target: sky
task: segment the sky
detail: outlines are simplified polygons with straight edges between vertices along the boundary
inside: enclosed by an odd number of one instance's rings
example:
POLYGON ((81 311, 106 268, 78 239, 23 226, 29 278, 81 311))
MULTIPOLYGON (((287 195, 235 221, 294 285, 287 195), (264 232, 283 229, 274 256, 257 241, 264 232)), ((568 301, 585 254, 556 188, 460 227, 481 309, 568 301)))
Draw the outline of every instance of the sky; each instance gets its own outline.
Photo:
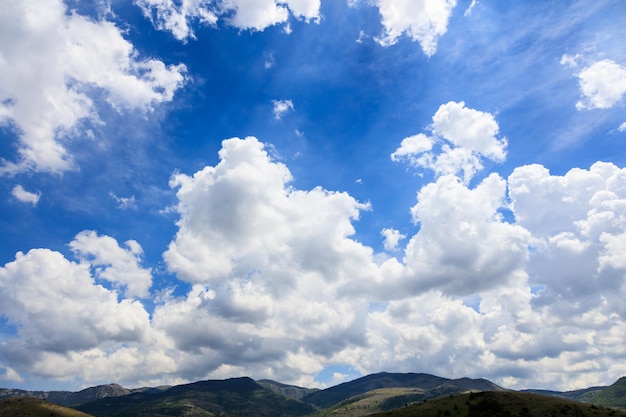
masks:
POLYGON ((626 48, 626 3, 622 0, 515 1, 471 0, 0 0, 0 387, 67 391, 113 382, 133 388, 244 376, 309 387, 326 387, 375 372, 423 372, 449 378, 486 378, 505 387, 567 390, 610 384, 626 373, 626 48))

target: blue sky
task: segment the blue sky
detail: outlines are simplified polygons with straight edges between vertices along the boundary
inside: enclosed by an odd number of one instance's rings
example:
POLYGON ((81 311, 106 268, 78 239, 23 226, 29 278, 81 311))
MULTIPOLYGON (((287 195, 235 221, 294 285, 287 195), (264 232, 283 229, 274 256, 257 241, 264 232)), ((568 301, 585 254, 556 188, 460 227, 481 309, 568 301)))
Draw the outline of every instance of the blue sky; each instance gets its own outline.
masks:
POLYGON ((326 386, 378 371, 426 372, 446 377, 483 377, 510 388, 572 389, 608 384, 625 374, 626 216, 626 52, 623 47, 626 3, 619 1, 516 2, 445 0, 212 0, 208 1, 6 0, 0 9, 0 262, 0 386, 33 389, 75 389, 115 381, 131 388, 246 375, 305 386, 326 386))

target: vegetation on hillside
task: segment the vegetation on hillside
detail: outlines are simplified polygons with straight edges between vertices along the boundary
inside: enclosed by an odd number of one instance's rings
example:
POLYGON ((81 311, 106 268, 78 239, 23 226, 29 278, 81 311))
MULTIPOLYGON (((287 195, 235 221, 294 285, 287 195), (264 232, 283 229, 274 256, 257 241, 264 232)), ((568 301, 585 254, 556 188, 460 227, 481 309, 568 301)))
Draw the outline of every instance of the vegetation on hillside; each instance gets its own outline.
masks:
POLYGON ((0 400, 0 417, 93 417, 88 414, 43 400, 36 398, 14 398, 10 399, 4 399, 0 400))
POLYGON ((0 402, 0 417, 9 416, 83 417, 88 415, 55 404, 54 398, 69 402, 91 401, 74 408, 98 417, 233 417, 237 416, 274 417, 362 417, 366 416, 405 417, 411 416, 430 417, 521 417, 540 416, 555 417, 566 416, 579 417, 626 416, 626 376, 608 387, 594 387, 569 392, 548 391, 518 392, 506 390, 485 379, 460 378, 452 380, 431 375, 414 373, 396 374, 384 372, 367 376, 322 390, 313 390, 268 380, 256 381, 246 377, 198 382, 170 387, 127 389, 115 384, 93 387, 74 393, 62 391, 43 392, 12 389, 0 389, 0 400, 4 394, 18 397, 0 402), (25 398, 29 394, 43 397, 37 398, 25 398))
POLYGON ((123 397, 107 398, 77 407, 98 417, 146 417, 150 416, 193 417, 212 417, 216 416, 225 417, 243 416, 270 417, 294 417, 307 415, 315 411, 314 406, 298 401, 289 399, 261 386, 250 378, 235 378, 225 380, 203 381, 173 387, 161 393, 146 395, 131 394, 123 397))
POLYGON ((508 391, 488 391, 455 395, 405 406, 396 410, 374 414, 370 417, 510 417, 626 417, 626 412, 600 406, 572 401, 560 398, 528 393, 508 391))

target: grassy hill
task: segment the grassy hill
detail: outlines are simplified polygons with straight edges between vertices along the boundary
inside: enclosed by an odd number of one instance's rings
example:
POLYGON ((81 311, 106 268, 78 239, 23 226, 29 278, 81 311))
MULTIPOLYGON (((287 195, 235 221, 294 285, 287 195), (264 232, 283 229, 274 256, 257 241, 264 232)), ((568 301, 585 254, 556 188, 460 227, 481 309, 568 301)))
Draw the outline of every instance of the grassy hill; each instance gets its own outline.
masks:
POLYGON ((327 408, 351 397, 363 394, 376 389, 385 388, 419 388, 428 389, 433 388, 449 380, 448 379, 427 374, 405 373, 384 373, 372 374, 355 380, 337 385, 311 394, 303 398, 304 401, 312 403, 321 408, 327 408))
POLYGON ((4 396, 19 397, 4 404, 5 413, 0 416, 77 416, 86 414, 68 414, 74 411, 66 408, 63 414, 54 414, 60 409, 55 398, 82 411, 98 417, 166 417, 205 417, 255 416, 298 417, 302 416, 321 417, 361 417, 375 413, 387 416, 482 416, 504 417, 551 416, 626 416, 616 409, 626 410, 626 376, 608 387, 598 387, 566 392, 548 391, 516 392, 506 390, 485 379, 449 379, 422 373, 383 373, 370 375, 323 390, 314 390, 267 380, 255 381, 247 377, 222 380, 203 381, 170 387, 127 389, 115 384, 92 387, 75 393, 62 391, 36 392, 0 388, 0 400, 4 396), (29 394, 34 394, 45 401, 28 398, 29 394))
POLYGON ((0 388, 0 399, 24 397, 43 399, 58 404, 70 407, 76 406, 103 398, 110 397, 123 396, 135 392, 158 392, 168 387, 148 388, 141 388, 129 390, 117 384, 106 384, 87 388, 77 392, 63 391, 31 391, 16 389, 0 388))
POLYGON ((88 414, 69 408, 62 406, 37 398, 13 398, 11 399, 4 399, 0 400, 0 417, 93 417, 88 414))
POLYGON ((255 381, 262 386, 271 390, 278 394, 285 396, 287 398, 292 399, 299 400, 306 396, 315 392, 319 391, 319 389, 298 387, 298 386, 289 385, 274 381, 273 380, 264 379, 255 381))
POLYGON ((424 400, 427 394, 427 390, 416 388, 380 388, 355 396, 349 398, 337 404, 313 414, 311 417, 360 417, 369 415, 378 412, 392 410, 402 407, 406 404, 424 400))
POLYGON ((626 410, 626 377, 622 377, 610 386, 598 391, 594 392, 587 401, 595 404, 621 408, 626 410))
POLYGON ((613 384, 609 386, 594 387, 583 389, 563 392, 546 390, 525 390, 522 392, 528 392, 568 399, 598 405, 622 409, 626 410, 626 377, 622 377, 613 384))
POLYGON ((477 379, 463 378, 453 380, 422 373, 384 373, 370 375, 323 390, 314 393, 304 397, 303 401, 309 402, 323 409, 336 405, 353 397, 362 395, 372 391, 384 388, 410 388, 415 389, 411 394, 399 394, 399 398, 393 399, 391 395, 387 399, 387 403, 401 404, 418 400, 435 398, 440 396, 459 393, 471 390, 502 390, 504 389, 484 379, 477 379))
POLYGON ((150 416, 159 417, 167 416, 176 417, 212 417, 216 416, 225 417, 243 416, 270 417, 294 417, 308 415, 316 410, 312 405, 287 398, 271 390, 260 385, 250 378, 232 378, 234 379, 202 381, 190 384, 178 385, 160 393, 149 394, 143 393, 134 393, 120 397, 106 398, 77 407, 79 409, 99 417, 146 417, 150 416))
POLYGON ((553 417, 626 417, 626 412, 585 403, 576 402, 560 398, 528 393, 505 391, 488 391, 455 395, 411 405, 394 410, 370 415, 373 417, 509 417, 536 417, 540 416, 553 417))

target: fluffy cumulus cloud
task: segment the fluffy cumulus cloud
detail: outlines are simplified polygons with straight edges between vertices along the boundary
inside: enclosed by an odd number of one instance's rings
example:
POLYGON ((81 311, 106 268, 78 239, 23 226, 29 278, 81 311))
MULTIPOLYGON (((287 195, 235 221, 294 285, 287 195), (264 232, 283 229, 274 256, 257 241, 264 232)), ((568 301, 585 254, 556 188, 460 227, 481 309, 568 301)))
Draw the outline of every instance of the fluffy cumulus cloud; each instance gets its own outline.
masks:
POLYGON ((393 251, 396 250, 399 243, 402 239, 406 238, 406 235, 401 234, 400 231, 390 228, 386 228, 381 231, 381 236, 383 236, 384 240, 383 244, 385 249, 389 251, 393 251))
POLYGON ((81 261, 87 262, 95 268, 95 276, 119 286, 124 295, 131 297, 146 297, 152 282, 151 271, 139 266, 140 258, 143 253, 141 246, 135 240, 129 240, 125 242, 126 249, 119 246, 116 240, 108 236, 99 236, 93 231, 83 231, 76 236, 69 246, 81 261))
POLYGON ((392 160, 397 161, 405 160, 414 166, 433 170, 437 176, 462 173, 464 181, 468 182, 479 170, 483 169, 482 159, 498 162, 504 161, 506 157, 507 139, 499 137, 499 127, 493 115, 466 107, 464 102, 450 102, 440 106, 432 118, 433 122, 430 126, 432 137, 422 133, 403 139, 398 149, 391 154, 392 160))
POLYGON ((269 157, 262 143, 254 138, 224 140, 219 165, 207 167, 191 176, 179 173, 171 179, 171 186, 178 189, 179 231, 163 256, 170 270, 195 286, 187 298, 165 306, 155 314, 155 323, 173 334, 178 347, 186 351, 210 351, 217 358, 206 365, 224 363, 230 365, 261 360, 278 361, 288 354, 291 366, 301 373, 309 369, 321 369, 318 361, 311 365, 312 357, 329 357, 351 343, 362 343, 366 312, 364 300, 342 297, 342 288, 355 280, 369 281, 375 279, 378 272, 371 249, 350 238, 354 231, 352 223, 367 206, 345 193, 327 191, 321 188, 305 191, 292 189, 289 185, 291 175, 287 167, 269 157), (211 330, 200 334, 192 329, 203 322, 211 330))
MULTIPOLYGON (((163 256, 168 270, 189 284, 187 292, 152 288, 151 271, 141 267, 142 249, 133 239, 121 244, 111 237, 91 231, 80 232, 69 245, 75 260, 48 249, 33 249, 0 268, 0 300, 3 318, 15 332, 1 336, 0 353, 7 378, 18 380, 24 375, 97 382, 118 381, 134 386, 246 375, 310 386, 319 372, 332 365, 348 366, 364 374, 379 371, 420 371, 449 376, 484 376, 508 387, 521 388, 530 377, 536 387, 573 389, 607 382, 626 373, 624 335, 626 276, 626 170, 606 162, 554 176, 542 165, 520 166, 506 179, 492 173, 472 188, 457 175, 445 174, 418 190, 416 203, 410 210, 418 230, 408 237, 391 227, 381 231, 387 251, 395 251, 399 259, 376 253, 353 237, 360 211, 374 209, 347 194, 316 188, 307 191, 292 188, 289 168, 269 156, 263 143, 252 137, 223 140, 219 163, 189 175, 176 172, 170 180, 177 197, 178 231, 163 256), (150 313, 136 297, 152 296, 153 306, 150 313)), ((438 134, 487 154, 498 155, 498 140, 476 142, 471 134, 461 137, 444 112, 431 129, 438 134)), ((427 149, 418 138, 405 149, 427 149)))
POLYGON ((224 141, 220 154, 221 161, 216 167, 207 167, 191 176, 176 174, 171 181, 171 186, 178 188, 179 232, 164 256, 171 270, 187 281, 194 283, 216 283, 233 276, 241 278, 258 273, 269 290, 276 291, 291 287, 302 273, 317 275, 329 282, 340 282, 355 273, 350 268, 359 264, 363 268, 360 274, 367 278, 371 250, 348 237, 354 233, 352 220, 357 219, 360 211, 369 207, 345 193, 327 191, 321 188, 305 191, 290 189, 291 174, 285 165, 271 160, 258 139, 250 137, 245 139, 234 138, 224 141))
POLYGON ((109 21, 96 21, 69 11, 61 0, 29 1, 3 2, 3 11, 0 15, 0 100, 0 123, 11 127, 19 138, 19 160, 14 162, 3 161, 1 172, 13 172, 29 169, 59 173, 73 168, 73 161, 63 142, 82 134, 77 126, 80 120, 90 119, 94 122, 100 122, 91 94, 102 94, 108 103, 117 110, 134 109, 149 111, 157 104, 171 99, 184 80, 185 65, 167 65, 157 59, 140 59, 135 49, 122 35, 122 30, 109 21))
POLYGON ((582 69, 578 75, 580 92, 583 98, 575 106, 579 109, 604 109, 609 108, 617 104, 626 93, 626 68, 609 59, 605 59, 594 63, 582 69))
POLYGON ((180 2, 169 0, 136 0, 135 2, 158 29, 170 31, 175 38, 182 41, 195 37, 193 25, 197 23, 201 25, 216 25, 221 18, 229 24, 240 29, 263 30, 271 26, 287 22, 290 15, 305 21, 318 21, 320 17, 320 0, 289 0, 285 1, 269 0, 184 0, 180 2))
POLYGON ((403 34, 419 42, 424 52, 428 56, 434 55, 437 49, 437 42, 439 37, 446 33, 448 22, 453 10, 456 6, 457 0, 377 0, 376 4, 380 12, 385 32, 377 41, 383 45, 394 45, 403 34))
MULTIPOLYGON (((3 317, 18 330, 14 337, 4 335, 0 348, 1 355, 9 360, 14 368, 37 375, 66 378, 80 375, 84 372, 78 370, 98 349, 105 357, 105 351, 118 352, 120 345, 146 343, 150 341, 149 316, 141 303, 129 298, 121 298, 119 294, 100 285, 90 272, 90 264, 86 262, 77 263, 66 259, 61 253, 45 249, 32 249, 26 254, 19 252, 14 260, 0 268, 0 296, 3 317), (75 364, 70 356, 81 356, 84 362, 75 364)), ((117 273, 122 275, 121 280, 125 280, 124 271, 119 268, 112 268, 97 277, 106 280, 118 280, 117 273)), ((107 261, 115 265, 118 261, 110 256, 107 261)), ((94 363, 85 369, 98 365, 94 363)), ((121 263, 125 264, 126 260, 122 258, 121 263)))
POLYGON ((510 284, 513 280, 526 278, 523 269, 527 254, 527 246, 530 239, 529 233, 522 227, 504 222, 500 210, 505 207, 506 181, 494 173, 473 189, 469 189, 453 176, 447 175, 422 188, 418 195, 418 202, 411 210, 415 222, 419 223, 421 229, 409 242, 406 249, 405 263, 409 269, 411 285, 419 292, 435 287, 447 293, 462 295, 478 293, 483 290, 510 284))
MULTIPOLYGON (((608 371, 614 375, 625 372, 623 367, 615 366, 607 370, 607 355, 614 360, 623 359, 625 352, 613 343, 615 334, 623 331, 623 319, 626 312, 621 301, 626 290, 623 260, 621 256, 626 228, 624 179, 626 172, 610 163, 596 163, 589 170, 573 169, 562 176, 553 176, 543 166, 533 165, 517 168, 509 178, 509 191, 517 223, 527 229, 533 236, 533 251, 527 268, 530 284, 538 289, 530 304, 534 313, 548 317, 545 327, 554 334, 561 335, 551 344, 542 344, 540 338, 534 343, 546 350, 552 349, 548 368, 553 375, 558 375, 559 364, 576 373, 588 371, 608 371)), ((519 348, 516 357, 525 358, 523 350, 519 348)))

